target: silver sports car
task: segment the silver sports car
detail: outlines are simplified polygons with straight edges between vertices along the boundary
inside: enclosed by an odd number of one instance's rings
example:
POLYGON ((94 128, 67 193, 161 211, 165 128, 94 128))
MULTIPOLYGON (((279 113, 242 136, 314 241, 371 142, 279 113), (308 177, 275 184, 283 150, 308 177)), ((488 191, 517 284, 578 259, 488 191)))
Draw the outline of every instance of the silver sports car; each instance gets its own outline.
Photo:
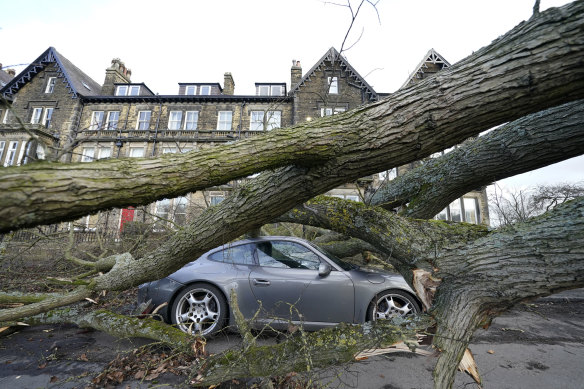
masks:
POLYGON ((245 318, 251 319, 254 327, 270 326, 277 329, 286 329, 289 324, 301 324, 307 331, 335 325, 341 322, 358 323, 400 315, 408 315, 420 312, 420 305, 413 292, 400 275, 364 270, 326 254, 313 243, 297 238, 272 236, 238 241, 209 251, 196 260, 166 278, 140 285, 138 297, 140 303, 149 302, 146 312, 164 303, 169 303, 158 312, 166 322, 175 324, 183 331, 209 335, 217 332, 227 325, 235 323, 230 304, 231 291, 235 291, 239 308, 245 318))

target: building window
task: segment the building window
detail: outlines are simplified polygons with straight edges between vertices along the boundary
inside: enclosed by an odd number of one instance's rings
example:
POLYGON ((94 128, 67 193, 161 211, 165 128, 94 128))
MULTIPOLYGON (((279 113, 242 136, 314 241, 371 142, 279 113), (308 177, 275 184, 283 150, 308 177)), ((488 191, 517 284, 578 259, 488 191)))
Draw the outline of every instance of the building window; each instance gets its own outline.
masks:
POLYGON ((188 95, 195 95, 196 93, 196 86, 192 85, 188 86, 186 86, 185 94, 188 95))
POLYGON ((187 111, 186 113, 184 129, 187 130, 195 130, 197 129, 198 119, 198 111, 187 111))
POLYGON ((211 93, 211 86, 205 85, 199 87, 199 95, 210 95, 211 93))
POLYGON ((94 111, 92 114, 91 123, 89 129, 92 130, 98 130, 102 128, 103 127, 104 115, 104 111, 94 111))
POLYGON ((95 152, 95 148, 93 147, 84 147, 82 150, 81 162, 91 162, 94 160, 95 152))
POLYGON ((33 112, 31 119, 31 124, 39 124, 41 119, 43 108, 35 108, 34 107, 33 112))
POLYGON ((108 113, 106 127, 109 130, 113 130, 118 128, 118 125, 120 113, 119 111, 110 111, 108 113))
POLYGON ((232 127, 232 111, 219 111, 218 116, 217 130, 220 131, 230 131, 232 127))
POLYGON ((464 209, 465 217, 464 221, 468 223, 478 224, 477 209, 477 202, 475 198, 463 198, 464 209))
POLYGON ((56 77, 49 77, 48 80, 45 91, 45 93, 50 94, 54 92, 54 88, 56 84, 56 77))
POLYGON ((452 202, 449 206, 450 212, 450 220, 456 222, 461 222, 462 220, 462 215, 460 199, 456 199, 456 200, 452 202))
POLYGON ((139 86, 133 85, 135 86, 130 86, 129 92, 129 96, 138 96, 140 93, 140 86, 139 86))
POLYGON ((0 162, 1 162, 4 155, 4 151, 6 142, 4 141, 0 141, 0 162))
POLYGON ((267 130, 269 131, 275 128, 280 128, 281 126, 281 111, 268 111, 267 130))
POLYGON ((177 153, 177 148, 175 147, 163 147, 162 152, 162 154, 170 154, 177 153))
POLYGON ((156 202, 156 206, 155 213, 157 217, 154 228, 156 230, 164 230, 168 220, 169 220, 170 206, 170 199, 164 199, 156 202))
POLYGON ((175 199, 174 200, 174 213, 173 218, 174 222, 178 225, 185 225, 186 223, 187 206, 188 202, 186 197, 179 197, 175 199))
POLYGON ((262 111, 251 111, 250 116, 250 131, 262 131, 263 129, 263 122, 264 112, 262 111))
POLYGON ((258 95, 263 96, 269 96, 270 94, 270 86, 268 85, 262 85, 258 86, 258 95))
POLYGON ((131 147, 129 151, 129 157, 135 158, 140 157, 144 157, 145 152, 144 147, 131 147))
POLYGON ((12 116, 12 112, 10 110, 6 110, 6 112, 3 119, 2 123, 4 124, 8 124, 10 121, 10 117, 12 116))
POLYGON ((118 96, 136 96, 140 95, 140 86, 138 85, 130 85, 132 86, 124 85, 120 85, 116 87, 116 91, 115 95, 118 96))
POLYGON ((52 108, 46 108, 45 111, 42 123, 47 129, 50 128, 54 109, 52 108))
POLYGON ((112 148, 110 147, 103 147, 99 149, 98 154, 98 159, 102 159, 111 158, 112 154, 112 148))
POLYGON ((225 198, 223 195, 211 195, 210 198, 210 205, 212 206, 217 205, 222 202, 225 198))
POLYGON ((168 128, 170 130, 178 130, 181 128, 182 116, 182 111, 171 111, 169 115, 169 119, 168 128))
POLYGON ((149 128, 151 115, 151 111, 139 111, 137 125, 136 129, 139 130, 148 130, 149 128))
POLYGON ((336 77, 328 77, 328 87, 329 85, 328 92, 330 94, 338 94, 338 78, 336 77))
POLYGON ((15 164, 16 154, 16 153, 18 146, 18 141, 11 141, 9 144, 5 162, 3 166, 11 166, 15 164))
POLYGON ((128 86, 124 85, 121 85, 116 87, 116 91, 115 95, 118 96, 126 96, 128 92, 128 86))
POLYGON ((342 107, 334 107, 336 108, 328 107, 324 107, 326 108, 321 108, 321 117, 328 116, 332 116, 330 115, 341 113, 346 111, 346 109, 342 107))

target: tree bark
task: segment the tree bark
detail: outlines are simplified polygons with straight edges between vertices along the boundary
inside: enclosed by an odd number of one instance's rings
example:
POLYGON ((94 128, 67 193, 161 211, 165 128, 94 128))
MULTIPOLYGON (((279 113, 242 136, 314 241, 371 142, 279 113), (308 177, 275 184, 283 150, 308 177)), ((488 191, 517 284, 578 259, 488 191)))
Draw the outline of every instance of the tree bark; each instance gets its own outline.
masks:
POLYGON ((432 325, 432 320, 426 317, 421 317, 409 322, 393 323, 389 321, 374 322, 356 326, 345 324, 311 333, 301 331, 283 342, 273 346, 259 346, 255 345, 227 351, 223 353, 209 357, 194 369, 196 385, 214 385, 233 378, 256 377, 265 377, 282 375, 292 371, 299 372, 309 372, 313 369, 353 361, 361 351, 379 348, 383 348, 403 342, 415 349, 418 345, 416 332, 424 330, 432 325))
POLYGON ((0 232, 42 224, 74 219, 99 210, 130 205, 143 205, 165 197, 177 196, 262 170, 290 164, 308 167, 317 165, 336 172, 328 188, 420 159, 454 145, 491 127, 549 107, 584 97, 584 70, 581 65, 584 49, 584 4, 577 2, 558 9, 551 9, 519 25, 508 33, 444 72, 414 86, 398 92, 381 101, 346 113, 299 125, 294 128, 274 131, 261 138, 241 141, 204 152, 193 152, 186 155, 174 155, 153 159, 134 159, 103 161, 84 164, 56 164, 44 163, 0 169, 0 191, 3 197, 0 212, 0 232))
POLYGON ((584 101, 580 100, 530 115, 498 128, 483 136, 465 143, 458 148, 440 157, 433 159, 381 186, 368 200, 370 204, 390 209, 408 204, 400 210, 400 215, 424 219, 431 218, 455 199, 471 191, 499 180, 529 171, 577 156, 584 153, 584 101))

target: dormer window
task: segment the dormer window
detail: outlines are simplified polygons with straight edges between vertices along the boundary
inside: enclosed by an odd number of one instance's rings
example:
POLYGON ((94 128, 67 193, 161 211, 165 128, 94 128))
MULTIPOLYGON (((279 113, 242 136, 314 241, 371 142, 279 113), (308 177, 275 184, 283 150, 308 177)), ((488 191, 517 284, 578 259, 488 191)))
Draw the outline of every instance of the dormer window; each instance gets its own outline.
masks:
POLYGON ((122 86, 117 86, 116 91, 116 96, 126 96, 128 91, 128 86, 124 85, 122 86))
POLYGON ((199 87, 199 95, 210 95, 211 93, 211 86, 207 85, 203 85, 199 87))
POLYGON ((131 86, 125 85, 118 85, 116 89, 116 96, 136 96, 140 95, 140 86, 138 85, 129 85, 131 86))
POLYGON ((282 84, 260 84, 256 83, 256 95, 261 96, 283 96, 285 93, 285 86, 282 84))
POLYGON ((192 85, 190 85, 186 87, 185 94, 188 95, 195 95, 196 93, 196 86, 192 85))
POLYGON ((133 85, 135 86, 130 86, 129 93, 130 96, 138 96, 140 93, 140 86, 139 86, 133 85))
POLYGON ((45 93, 50 94, 54 92, 54 88, 56 84, 56 77, 49 77, 47 83, 45 91, 45 93))

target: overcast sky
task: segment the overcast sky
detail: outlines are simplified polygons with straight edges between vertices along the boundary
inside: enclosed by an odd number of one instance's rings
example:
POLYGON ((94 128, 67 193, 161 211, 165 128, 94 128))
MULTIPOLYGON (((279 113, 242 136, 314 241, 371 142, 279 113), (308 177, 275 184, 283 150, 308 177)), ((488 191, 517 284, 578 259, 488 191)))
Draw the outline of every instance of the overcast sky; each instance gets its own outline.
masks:
MULTIPOLYGON (((2 17, 0 21, 0 62, 19 71, 35 59, 51 45, 101 85, 112 58, 120 58, 132 72, 132 82, 143 82, 157 94, 177 94, 179 82, 223 82, 224 71, 233 73, 236 94, 255 94, 254 82, 290 82, 290 68, 293 59, 300 60, 305 73, 332 45, 339 50, 351 21, 350 9, 326 1, 314 0, 214 0, 166 1, 130 0, 118 1, 42 0, 14 1, 2 3, 2 17)), ((429 49, 433 48, 452 64, 471 54, 531 16, 534 0, 492 0, 488 1, 456 0, 380 0, 375 9, 367 3, 363 6, 344 47, 355 45, 344 53, 351 64, 377 92, 393 92, 401 86, 429 49)), ((584 180, 584 162, 566 162, 558 171, 567 181, 584 180)), ((530 173, 526 181, 558 180, 558 172, 541 179, 538 173, 530 173)), ((541 9, 566 4, 566 0, 541 0, 541 9)))

